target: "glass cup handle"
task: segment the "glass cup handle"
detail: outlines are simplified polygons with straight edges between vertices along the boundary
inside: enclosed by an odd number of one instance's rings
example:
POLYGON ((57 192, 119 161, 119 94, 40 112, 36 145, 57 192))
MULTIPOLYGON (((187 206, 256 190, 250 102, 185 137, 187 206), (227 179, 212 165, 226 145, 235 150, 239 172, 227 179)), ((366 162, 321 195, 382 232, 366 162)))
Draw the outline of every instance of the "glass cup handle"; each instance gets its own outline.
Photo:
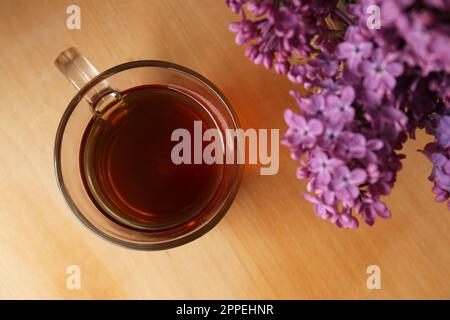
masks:
MULTIPOLYGON (((56 59, 55 64, 56 66, 62 74, 66 77, 76 90, 79 90, 83 87, 99 74, 97 70, 89 60, 75 47, 72 47, 62 52, 56 59)), ((97 116, 101 116, 106 107, 115 100, 120 99, 120 93, 112 88, 106 80, 102 80, 84 95, 84 99, 88 102, 91 107, 91 111, 97 116)))

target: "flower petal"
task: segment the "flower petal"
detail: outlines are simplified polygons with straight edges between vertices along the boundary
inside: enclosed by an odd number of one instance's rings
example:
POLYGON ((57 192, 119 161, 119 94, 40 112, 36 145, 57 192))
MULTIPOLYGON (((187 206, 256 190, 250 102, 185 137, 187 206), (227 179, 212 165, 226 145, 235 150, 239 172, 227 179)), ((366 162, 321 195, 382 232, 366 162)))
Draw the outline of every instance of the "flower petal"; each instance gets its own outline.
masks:
POLYGON ((322 122, 316 119, 311 119, 308 123, 309 130, 311 134, 316 135, 316 136, 321 134, 323 131, 323 127, 322 122))
POLYGON ((354 45, 350 43, 346 42, 344 42, 338 45, 337 51, 338 57, 342 59, 343 58, 350 58, 353 53, 355 49, 354 45))
POLYGON ((359 188, 354 185, 350 184, 349 183, 346 187, 346 189, 348 193, 351 198, 352 199, 356 199, 359 195, 359 188))
POLYGON ((336 109, 340 107, 342 103, 340 99, 337 96, 333 95, 329 95, 327 99, 327 103, 328 107, 332 108, 336 108, 336 109))
POLYGON ((390 89, 394 88, 396 83, 396 81, 394 77, 389 73, 385 72, 381 78, 381 79, 386 86, 387 87, 390 89))
POLYGON ((353 88, 354 87, 348 86, 342 90, 341 99, 344 104, 347 105, 347 106, 352 104, 354 100, 355 96, 355 92, 353 88))
POLYGON ((362 183, 366 180, 367 175, 364 169, 355 169, 350 173, 352 183, 356 185, 358 185, 362 183))
POLYGON ((367 142, 367 148, 368 148, 373 151, 376 151, 382 149, 384 145, 383 141, 379 139, 372 139, 367 142))
POLYGON ((393 62, 394 63, 389 63, 386 67, 386 71, 390 73, 392 75, 396 77, 397 77, 403 73, 403 66, 402 64, 393 62))
POLYGON ((366 87, 368 89, 375 89, 379 87, 380 83, 380 75, 370 74, 369 75, 365 77, 363 83, 365 88, 366 87))

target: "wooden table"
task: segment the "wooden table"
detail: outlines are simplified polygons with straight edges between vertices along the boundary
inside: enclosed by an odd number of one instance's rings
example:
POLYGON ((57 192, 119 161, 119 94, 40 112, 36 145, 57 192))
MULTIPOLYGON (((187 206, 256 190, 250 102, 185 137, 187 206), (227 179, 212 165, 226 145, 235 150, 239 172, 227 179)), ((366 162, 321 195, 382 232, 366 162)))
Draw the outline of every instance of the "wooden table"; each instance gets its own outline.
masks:
POLYGON ((342 230, 316 217, 310 204, 300 199, 306 185, 295 177, 296 163, 290 159, 288 149, 281 147, 279 173, 274 176, 260 176, 258 166, 248 166, 237 198, 223 221, 208 234, 187 245, 166 251, 140 252, 120 248, 101 239, 82 226, 69 211, 57 188, 53 170, 53 141, 59 120, 74 91, 53 65, 54 58, 67 47, 76 46, 102 70, 122 62, 140 59, 158 59, 172 61, 196 70, 214 82, 231 101, 244 127, 287 129, 281 116, 284 108, 295 105, 287 90, 294 87, 284 78, 254 65, 243 56, 243 48, 234 45, 234 36, 226 27, 235 18, 221 0, 160 0, 76 1, 81 9, 81 30, 66 29, 66 9, 73 1, 19 0, 0 0, 0 298, 177 298, 254 298, 313 299, 332 298, 450 298, 450 215, 445 205, 434 203, 427 178, 432 165, 417 151, 428 139, 423 135, 405 146, 406 160, 392 195, 386 200, 394 215, 390 220, 378 221, 373 228, 363 226, 357 230, 342 230), (380 265, 382 285, 381 290, 369 290, 366 285, 368 265, 380 265), (81 290, 69 290, 66 285, 68 265, 78 265, 81 270, 81 290))

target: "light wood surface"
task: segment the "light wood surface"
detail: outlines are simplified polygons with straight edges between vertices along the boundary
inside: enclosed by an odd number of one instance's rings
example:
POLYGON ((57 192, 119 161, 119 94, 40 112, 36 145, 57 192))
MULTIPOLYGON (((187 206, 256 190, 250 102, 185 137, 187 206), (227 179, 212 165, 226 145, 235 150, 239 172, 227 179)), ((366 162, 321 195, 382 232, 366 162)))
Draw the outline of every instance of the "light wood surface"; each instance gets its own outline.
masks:
POLYGON ((391 220, 379 220, 373 228, 363 226, 358 230, 342 230, 316 217, 310 204, 300 199, 306 185, 295 177, 296 164, 283 146, 280 150, 280 172, 274 176, 260 176, 258 166, 248 166, 238 196, 225 218, 208 234, 185 246, 161 252, 139 252, 120 248, 101 239, 89 231, 71 214, 57 188, 53 170, 53 141, 60 117, 75 92, 53 65, 54 58, 67 47, 76 46, 101 70, 126 61, 142 59, 168 60, 196 70, 214 82, 230 100, 244 127, 286 129, 282 116, 283 108, 295 106, 287 91, 294 87, 286 79, 253 64, 244 57, 242 48, 234 45, 234 36, 227 28, 227 24, 237 18, 225 7, 223 0, 167 0, 75 1, 81 8, 81 30, 67 30, 66 25, 66 8, 73 1, 17 0, 0 0, 0 298, 162 298, 169 299, 226 298, 315 298, 450 298, 450 214, 445 205, 435 203, 427 179, 432 165, 417 151, 428 139, 423 135, 405 146, 407 157, 392 195, 386 200, 393 213, 391 220), (369 291, 366 286, 368 265, 380 265, 383 288, 369 291), (66 267, 77 264, 81 269, 81 290, 68 290, 66 267))

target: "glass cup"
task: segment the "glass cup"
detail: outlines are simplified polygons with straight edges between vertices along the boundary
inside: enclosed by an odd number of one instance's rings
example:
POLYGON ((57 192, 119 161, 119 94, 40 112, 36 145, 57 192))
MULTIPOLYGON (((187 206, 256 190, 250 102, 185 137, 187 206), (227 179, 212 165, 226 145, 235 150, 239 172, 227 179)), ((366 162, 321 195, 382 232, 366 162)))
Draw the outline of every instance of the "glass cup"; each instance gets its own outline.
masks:
MULTIPOLYGON (((57 182, 66 202, 71 210, 81 222, 98 235, 116 244, 129 248, 144 250, 155 250, 166 249, 187 243, 203 235, 215 226, 225 214, 230 206, 238 190, 243 168, 242 164, 228 164, 223 166, 223 175, 218 187, 205 209, 191 219, 176 226, 154 230, 144 230, 119 223, 99 210, 85 188, 80 167, 80 148, 84 132, 88 124, 93 118, 101 115, 105 107, 121 97, 121 91, 144 85, 162 85, 177 88, 204 102, 204 106, 215 119, 223 137, 227 129, 238 129, 238 121, 229 103, 220 91, 207 79, 195 72, 184 67, 168 62, 153 60, 134 61, 118 65, 99 74, 93 66, 76 48, 70 48, 60 54, 55 61, 57 67, 78 91, 64 112, 57 131, 54 150, 54 162, 57 182)), ((225 150, 226 153, 234 150, 225 150)))

